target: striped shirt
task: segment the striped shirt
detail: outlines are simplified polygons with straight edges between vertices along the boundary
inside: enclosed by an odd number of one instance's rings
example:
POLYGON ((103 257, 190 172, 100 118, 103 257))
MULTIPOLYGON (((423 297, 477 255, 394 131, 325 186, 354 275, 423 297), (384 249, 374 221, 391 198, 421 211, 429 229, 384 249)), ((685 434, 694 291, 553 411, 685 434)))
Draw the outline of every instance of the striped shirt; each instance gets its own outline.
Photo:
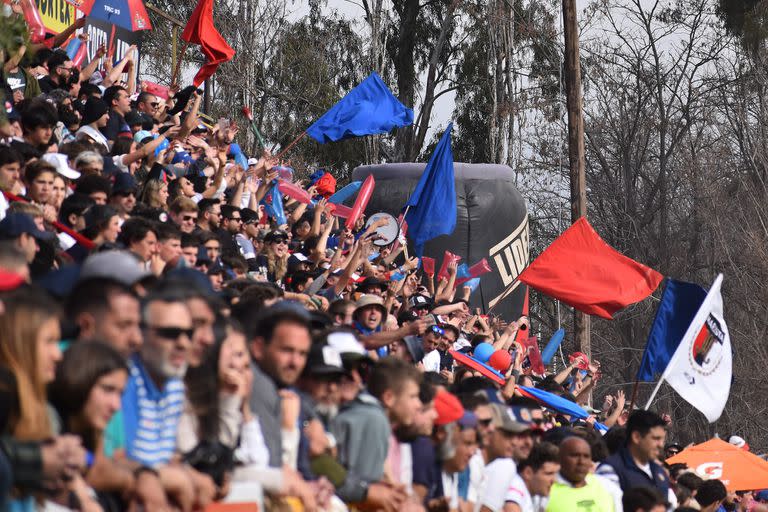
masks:
POLYGON ((127 456, 149 467, 155 467, 169 462, 175 453, 177 429, 183 409, 185 395, 183 381, 177 378, 167 380, 162 389, 158 389, 146 370, 138 355, 133 355, 129 362, 129 378, 122 399, 122 412, 127 456))

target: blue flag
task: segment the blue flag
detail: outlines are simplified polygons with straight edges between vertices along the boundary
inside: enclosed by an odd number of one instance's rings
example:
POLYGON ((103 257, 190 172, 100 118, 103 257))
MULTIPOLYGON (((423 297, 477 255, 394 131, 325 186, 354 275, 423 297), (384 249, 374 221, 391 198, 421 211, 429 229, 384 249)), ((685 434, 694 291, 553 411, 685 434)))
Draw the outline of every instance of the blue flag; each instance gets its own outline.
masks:
POLYGON ((266 195, 262 200, 260 204, 265 205, 265 213, 269 216, 274 218, 277 226, 287 224, 287 220, 284 211, 282 199, 282 194, 279 190, 279 180, 275 180, 266 195))
POLYGON ((451 139, 452 122, 446 129, 434 151, 414 191, 405 205, 410 207, 405 219, 408 225, 408 236, 413 241, 416 256, 422 256, 424 243, 438 236, 452 233, 456 226, 457 207, 451 139))
POLYGON ((667 279, 665 288, 653 322, 641 364, 635 379, 642 382, 653 382, 658 375, 663 373, 681 341, 707 294, 706 290, 695 284, 675 280, 667 279))
POLYGON ((393 128, 412 125, 414 116, 413 111, 402 104, 390 91, 375 71, 351 91, 306 130, 306 133, 320 143, 335 142, 346 138, 385 133, 389 133, 393 128))

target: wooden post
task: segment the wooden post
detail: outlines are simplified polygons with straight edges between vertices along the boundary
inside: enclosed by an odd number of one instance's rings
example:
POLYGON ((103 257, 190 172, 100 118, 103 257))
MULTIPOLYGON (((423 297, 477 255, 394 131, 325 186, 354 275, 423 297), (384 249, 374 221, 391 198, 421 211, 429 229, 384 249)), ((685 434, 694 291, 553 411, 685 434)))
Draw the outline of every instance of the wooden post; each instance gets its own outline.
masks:
MULTIPOLYGON (((568 143, 570 171, 571 211, 571 220, 574 222, 587 214, 587 206, 585 176, 585 157, 584 126, 582 104, 582 93, 580 60, 579 55, 579 33, 576 4, 576 0, 562 0, 563 20, 565 44, 565 84, 567 100, 568 120, 568 143)), ((587 355, 591 360, 590 325, 590 316, 578 311, 574 311, 574 336, 580 351, 587 355)))
POLYGON ((172 42, 171 40, 172 45, 171 60, 171 69, 176 70, 177 66, 178 54, 177 56, 178 48, 178 28, 174 23, 171 30, 172 42))

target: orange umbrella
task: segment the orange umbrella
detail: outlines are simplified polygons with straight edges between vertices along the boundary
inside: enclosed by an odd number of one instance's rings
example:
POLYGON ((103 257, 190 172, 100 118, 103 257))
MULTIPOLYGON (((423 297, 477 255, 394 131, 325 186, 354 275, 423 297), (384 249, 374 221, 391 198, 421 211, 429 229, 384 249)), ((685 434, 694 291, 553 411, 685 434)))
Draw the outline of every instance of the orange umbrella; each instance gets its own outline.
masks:
POLYGON ((686 449, 665 461, 669 464, 685 463, 700 476, 706 479, 720 479, 729 491, 755 490, 768 488, 768 462, 753 454, 736 447, 718 438, 713 439, 686 449))

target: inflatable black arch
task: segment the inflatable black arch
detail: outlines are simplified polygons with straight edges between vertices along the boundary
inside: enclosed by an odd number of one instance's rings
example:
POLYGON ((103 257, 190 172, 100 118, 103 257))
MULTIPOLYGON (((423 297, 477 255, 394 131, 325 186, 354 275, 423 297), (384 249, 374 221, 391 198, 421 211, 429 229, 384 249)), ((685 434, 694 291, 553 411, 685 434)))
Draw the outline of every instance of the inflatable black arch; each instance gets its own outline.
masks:
MULTIPOLYGON (((441 264, 444 251, 448 250, 462 257, 462 261, 471 265, 486 257, 493 271, 481 277, 480 286, 472 295, 471 306, 493 311, 507 319, 515 319, 520 315, 526 287, 518 282, 509 287, 529 262, 528 217, 525 201, 515 185, 514 171, 506 165, 454 163, 457 200, 457 224, 453 234, 436 238, 426 244, 424 254, 436 259, 436 267, 441 264)), ((426 166, 424 163, 399 163, 359 166, 353 170, 352 181, 363 181, 370 175, 374 176, 376 185, 365 213, 386 212, 398 217, 426 166)))

